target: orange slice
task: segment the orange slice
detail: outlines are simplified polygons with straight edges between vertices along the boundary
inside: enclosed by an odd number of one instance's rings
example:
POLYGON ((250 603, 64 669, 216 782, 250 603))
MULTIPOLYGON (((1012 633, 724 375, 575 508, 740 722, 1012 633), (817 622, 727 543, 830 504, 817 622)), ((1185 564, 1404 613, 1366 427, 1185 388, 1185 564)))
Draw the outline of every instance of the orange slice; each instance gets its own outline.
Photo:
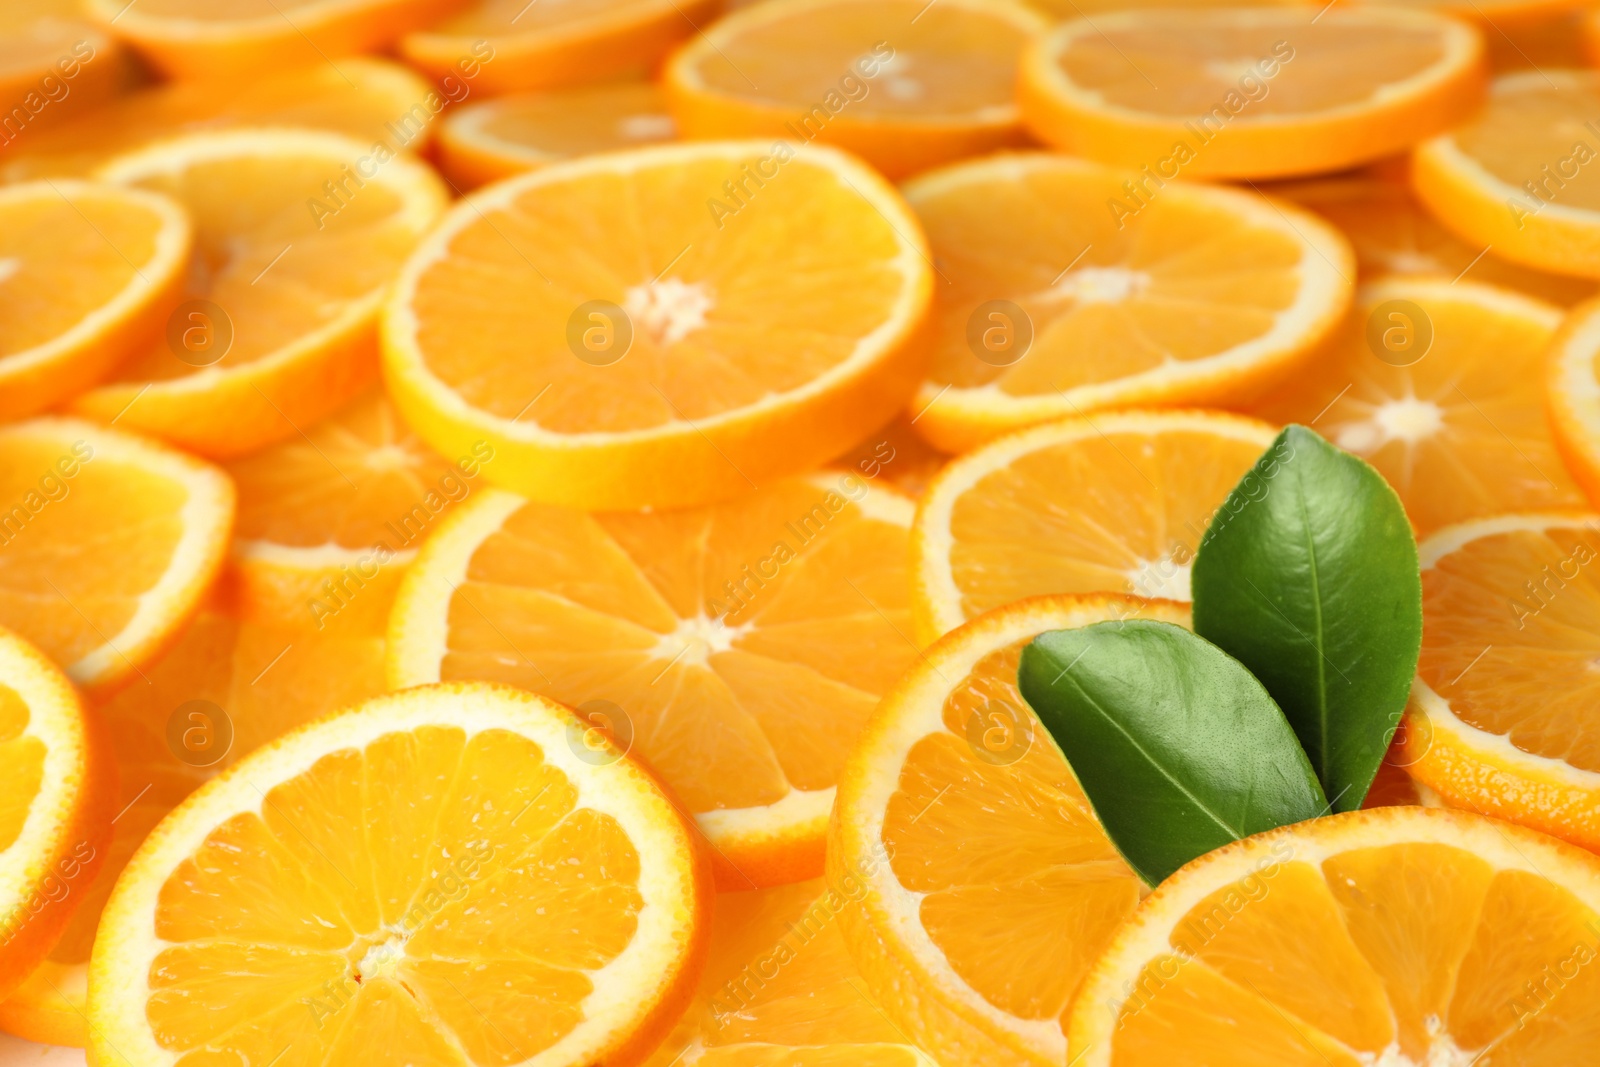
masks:
POLYGON ((1218 412, 1134 412, 1066 420, 1015 433, 952 461, 933 481, 919 503, 912 541, 913 602, 917 636, 924 645, 979 614, 1029 596, 1050 593, 1116 592, 1189 601, 1189 571, 1202 534, 1233 488, 1274 440, 1277 430, 1266 423, 1218 412))
POLYGON ((293 435, 350 399, 375 376, 376 322, 380 302, 398 266, 445 205, 443 184, 426 165, 377 145, 311 130, 242 130, 188 135, 116 158, 99 172, 107 181, 166 193, 184 204, 195 221, 198 265, 160 341, 123 365, 112 380, 79 397, 71 406, 79 413, 150 433, 209 456, 234 456, 293 435))
POLYGON ((0 426, 0 617, 0 621, 35 643, 76 682, 98 695, 130 680, 176 638, 220 568, 234 515, 234 487, 220 470, 173 450, 118 431, 75 420, 50 418, 0 426))
POLYGON ((78 113, 107 100, 127 75, 124 50, 116 40, 84 18, 79 0, 9 0, 0 11, 0 97, 5 109, 0 126, 0 154, 25 144, 78 113))
POLYGON ((406 59, 436 79, 462 73, 461 63, 482 59, 480 89, 489 95, 601 81, 624 72, 640 72, 655 67, 673 46, 708 23, 720 8, 719 0, 586 0, 581 4, 530 4, 523 0, 471 0, 432 28, 407 35, 400 45, 406 59))
POLYGON ((1024 141, 1014 90, 1019 55, 1029 38, 1043 31, 1047 23, 1024 5, 1007 0, 952 0, 932 6, 912 0, 773 0, 723 18, 674 56, 664 72, 664 81, 683 133, 690 138, 757 137, 832 144, 856 153, 891 178, 1024 141))
POLYGON ((1500 286, 1561 306, 1570 306, 1597 294, 1595 283, 1517 265, 1482 247, 1464 243, 1419 204, 1407 185, 1373 174, 1279 183, 1261 190, 1292 201, 1333 222, 1352 242, 1363 281, 1386 275, 1438 276, 1450 281, 1465 280, 1500 286))
POLYGON ((1589 726, 1588 706, 1598 686, 1591 680, 1600 646, 1592 621, 1600 607, 1600 584, 1591 565, 1600 551, 1600 517, 1584 511, 1501 515, 1442 529, 1420 545, 1424 596, 1424 641, 1401 753, 1408 772, 1452 805, 1515 821, 1593 849, 1600 846, 1600 743, 1589 726))
POLYGON ((332 62, 333 58, 384 47, 408 30, 425 24, 449 8, 448 0, 231 0, 83 0, 86 11, 129 43, 162 72, 177 79, 247 79, 293 67, 332 62))
POLYGON ((1483 37, 1476 29, 1441 14, 1396 8, 1308 6, 1180 11, 1133 11, 1071 21, 1035 43, 1024 56, 1019 87, 1023 115, 1031 130, 1049 144, 1086 157, 1144 171, 1156 181, 1182 177, 1267 178, 1342 169, 1401 151, 1467 118, 1480 103, 1488 71, 1483 37))
POLYGON ((1124 618, 1150 618, 1189 626, 1186 605, 1106 594, 1030 598, 986 614, 942 638, 886 695, 842 774, 828 853, 830 884, 861 887, 841 913, 841 930, 873 996, 900 1028, 942 1063, 1045 1066, 1066 1063, 1065 1014, 1079 981, 1140 898, 1141 883, 1112 847, 1065 760, 1014 686, 1021 647, 1041 632, 1124 618))
POLYGON ((540 500, 586 508, 692 504, 735 495, 838 455, 903 405, 920 370, 919 330, 931 296, 931 272, 917 222, 893 188, 869 168, 833 149, 735 142, 659 146, 559 163, 485 189, 452 209, 406 264, 385 311, 385 376, 396 404, 425 440, 449 457, 487 440, 498 452, 488 478, 540 500), (618 203, 636 203, 640 210, 618 213, 618 203))
POLYGON ((1464 124, 1419 146, 1413 158, 1413 183, 1421 199, 1438 218, 1468 241, 1491 247, 1497 255, 1535 268, 1600 279, 1600 182, 1585 167, 1600 151, 1600 133, 1586 125, 1600 106, 1600 72, 1559 70, 1508 75, 1494 81, 1487 105, 1464 124))
POLYGON ((436 454, 402 423, 386 396, 374 390, 299 436, 228 465, 239 491, 239 512, 232 553, 240 614, 250 619, 323 631, 334 617, 354 611, 381 633, 402 571, 415 556, 422 539, 451 507, 481 484, 481 468, 494 460, 494 449, 486 444, 452 461, 436 454))
POLYGON ((1562 318, 1558 309, 1504 289, 1442 279, 1390 279, 1362 289, 1353 315, 1308 371, 1256 406, 1255 413, 1270 421, 1307 423, 1338 446, 1370 461, 1398 492, 1420 536, 1452 522, 1510 511, 1585 506, 1585 499, 1562 464, 1544 409, 1545 352, 1562 318))
POLYGON ((1583 488, 1591 501, 1600 501, 1600 363, 1600 303, 1591 303, 1572 310, 1552 345, 1546 382, 1546 393, 1552 433, 1569 470, 1583 488))
POLYGON ((0 155, 0 180, 17 181, 40 177, 87 176, 112 157, 180 133, 241 126, 299 126, 344 133, 366 144, 381 140, 394 151, 421 151, 433 135, 437 92, 414 72, 389 61, 365 57, 341 59, 337 67, 325 63, 230 85, 225 93, 208 83, 170 83, 127 94, 59 128, 17 142, 12 151, 0 155))
POLYGON ((672 140, 677 129, 659 87, 649 82, 625 82, 614 84, 508 96, 452 109, 440 127, 439 159, 442 170, 456 187, 468 189, 570 157, 672 140))
POLYGON ((184 210, 169 198, 137 190, 75 182, 35 182, 0 188, 0 393, 0 419, 11 419, 46 408, 88 387, 160 330, 179 294, 192 243, 192 230, 184 210))
POLYGON ((1089 1067, 1150 1067, 1178 1063, 1191 1067, 1354 1067, 1366 1064, 1484 1064, 1547 1067, 1579 1063, 1595 1039, 1600 987, 1589 967, 1600 908, 1600 859, 1528 831, 1460 812, 1397 807, 1317 819, 1237 842, 1190 863, 1153 892, 1096 965, 1071 1012, 1070 1047, 1076 1063, 1089 1067))
POLYGON ((235 1062, 357 1064, 638 1064, 660 1040, 693 994, 703 957, 710 901, 709 875, 689 829, 657 783, 630 761, 586 762, 567 743, 579 720, 552 702, 501 686, 440 686, 383 697, 290 734, 197 790, 162 822, 129 861, 103 914, 90 966, 91 1055, 99 1062, 141 1067, 221 1057, 235 1062))
POLYGON ((81 903, 84 889, 105 860, 116 779, 103 736, 85 711, 69 680, 36 649, 13 634, 0 629, 0 770, 7 783, 0 804, 0 998, 9 994, 44 957, 81 903))
POLYGON ((1129 189, 1140 177, 1056 154, 1003 155, 942 170, 909 183, 904 192, 928 234, 940 275, 932 366, 912 405, 920 432, 945 451, 965 451, 1008 430, 1098 409, 1136 404, 1210 403, 1257 393, 1292 370, 1346 313, 1356 271, 1349 244, 1318 218, 1247 192, 1198 185, 1174 185, 1144 198, 1129 189))
POLYGON ((780 483, 727 503, 677 511, 582 513, 536 504, 505 491, 485 490, 466 501, 428 541, 403 583, 391 617, 388 674, 392 688, 472 677, 510 683, 573 706, 652 765, 691 812, 716 850, 719 885, 733 890, 802 880, 820 875, 827 817, 843 757, 880 695, 917 654, 909 636, 905 563, 912 507, 903 497, 854 473, 826 472, 780 483))

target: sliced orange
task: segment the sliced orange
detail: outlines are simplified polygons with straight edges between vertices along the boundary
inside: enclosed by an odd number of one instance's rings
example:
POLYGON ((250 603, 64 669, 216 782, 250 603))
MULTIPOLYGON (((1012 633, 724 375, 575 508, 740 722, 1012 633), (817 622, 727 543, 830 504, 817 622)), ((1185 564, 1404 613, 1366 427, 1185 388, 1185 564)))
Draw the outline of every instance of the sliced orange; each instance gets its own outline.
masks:
POLYGON ((382 391, 372 391, 299 436, 227 465, 239 491, 239 511, 232 553, 240 615, 253 620, 323 631, 334 617, 353 611, 381 632, 400 577, 425 536, 452 505, 483 484, 480 470, 495 457, 487 444, 451 461, 430 450, 400 419, 382 391))
POLYGON ((918 430, 944 451, 964 451, 1011 429, 1109 407, 1235 401, 1285 377, 1339 323, 1352 295, 1356 266, 1347 240, 1319 218, 1248 192, 1198 185, 1175 185, 1144 197, 1131 190, 1141 177, 1050 153, 997 156, 931 173, 906 185, 906 196, 927 231, 939 272, 933 364, 913 404, 918 430))
POLYGON ((293 67, 305 67, 388 45, 408 30, 425 24, 449 9, 449 0, 163 0, 81 0, 88 13, 132 45, 145 58, 169 76, 180 79, 247 79, 293 67))
POLYGON ((425 440, 449 457, 485 440, 497 450, 488 478, 540 500, 586 508, 692 504, 734 495, 837 455, 901 408, 922 370, 918 333, 930 301, 931 271, 918 223, 892 186, 863 164, 835 150, 760 141, 656 146, 555 164, 483 190, 452 209, 404 267, 384 315, 385 375, 396 404, 425 440))
POLYGON ((1044 1067, 1066 1063, 1065 1014, 1080 980, 1140 898, 1141 882, 1111 845, 1062 755, 1015 687, 1020 648, 1041 632, 1117 619, 1150 618, 1189 626, 1186 605, 1107 594, 1029 598, 986 614, 942 638, 886 695, 842 774, 828 853, 829 881, 837 890, 856 885, 840 927, 869 990, 898 1026, 941 1063, 1044 1067))
POLYGON ((839 915, 846 899, 819 880, 760 890, 718 895, 707 963, 695 1000, 673 1034, 648 1062, 649 1067, 868 1067, 937 1067, 933 1060, 914 1046, 869 997, 839 933, 839 915))
POLYGON ((396 151, 421 151, 430 141, 434 128, 439 93, 412 71, 392 62, 368 57, 342 59, 336 68, 324 63, 230 85, 224 93, 209 83, 168 83, 125 95, 64 126, 17 142, 12 151, 0 155, 0 180, 15 181, 41 177, 87 176, 112 157, 183 132, 251 125, 300 126, 347 134, 366 144, 381 140, 396 151))
POLYGON ((1481 102, 1488 69, 1482 33, 1444 14, 1385 7, 1304 5, 1275 7, 1132 11, 1071 21, 1035 43, 1024 56, 1019 87, 1023 115, 1030 129, 1048 144, 1100 161, 1142 170, 1152 183, 1182 177, 1270 178, 1342 169, 1401 151, 1466 119, 1481 102))
POLYGON ((207 1059, 279 1065, 466 1064, 632 1065, 643 1061, 687 1005, 699 975, 711 902, 708 870, 687 825, 657 783, 627 758, 588 762, 568 742, 581 725, 568 710, 531 694, 494 686, 457 684, 386 696, 289 734, 200 788, 165 819, 130 859, 104 911, 90 966, 91 1054, 97 1062, 143 1067, 207 1059))
POLYGON ((1555 441, 1571 472, 1592 502, 1600 502, 1600 361, 1600 300, 1573 309, 1551 346, 1546 384, 1546 397, 1555 441))
POLYGON ((384 147, 331 133, 284 129, 190 134, 115 158, 99 172, 106 181, 166 193, 186 206, 195 221, 198 265, 160 340, 120 367, 112 380, 74 400, 77 413, 150 433, 208 456, 232 457, 295 434, 355 396, 376 375, 376 313, 395 271, 447 201, 443 185, 428 166, 384 147))
POLYGON ((1545 353, 1562 318, 1559 309, 1508 290, 1462 281, 1396 278, 1363 288, 1353 315, 1305 373, 1256 406, 1255 413, 1269 421, 1307 423, 1338 446, 1371 462, 1396 490, 1421 537, 1448 523, 1510 511, 1585 506, 1586 500, 1563 465, 1544 410, 1545 353))
POLYGON ((1600 153, 1600 134, 1588 125, 1600 106, 1600 72, 1571 70, 1539 71, 1503 76, 1493 83, 1487 105, 1467 122, 1417 147, 1413 160, 1413 182, 1420 198, 1439 219, 1469 242, 1490 246, 1497 255, 1535 268, 1600 279, 1600 179, 1585 166, 1600 153))
POLYGON ((920 497, 931 480, 948 460, 949 456, 932 448, 916 430, 915 425, 902 415, 861 439, 856 446, 836 460, 834 465, 848 471, 857 472, 862 478, 870 480, 881 476, 914 498, 920 497))
POLYGON ((1424 599, 1424 640, 1401 753, 1408 772, 1452 805, 1515 821, 1592 849, 1600 847, 1600 741, 1590 723, 1600 639, 1592 622, 1600 608, 1600 581, 1592 565, 1600 551, 1600 516, 1582 511, 1504 515, 1444 528, 1420 544, 1424 599))
POLYGON ((0 630, 0 771, 6 782, 0 801, 0 998, 9 994, 45 956, 83 900, 83 892, 105 860, 117 778, 106 742, 67 678, 34 647, 8 631, 0 630))
POLYGON ((893 490, 834 470, 780 483, 726 503, 685 510, 585 514, 533 503, 508 492, 488 489, 473 496, 429 539, 403 583, 390 620, 388 675, 392 687, 471 678, 507 682, 574 706, 654 767, 692 813, 715 849, 719 884, 732 890, 803 880, 820 875, 826 823, 841 763, 878 698, 917 654, 910 638, 906 561, 912 504, 893 490))
POLYGON ((138 190, 60 180, 0 187, 0 421, 34 413, 86 388, 159 332, 179 296, 194 236, 185 210, 168 197, 138 190))
POLYGON ((235 508, 234 487, 222 471, 179 452, 119 431, 76 420, 45 418, 0 427, 0 621, 35 643, 78 683, 98 695, 132 679, 180 633, 223 562, 235 508))
POLYGON ((1014 91, 1019 56, 1027 41, 1046 27, 1045 19, 1015 0, 952 0, 932 5, 912 0, 771 0, 721 19, 674 56, 664 71, 664 81, 682 132, 690 138, 757 137, 830 144, 855 152, 892 179, 1025 140, 1014 91))
POLYGON ((529 3, 524 0, 470 0, 434 27, 405 36, 400 49, 406 59, 438 80, 463 74, 465 63, 479 70, 477 88, 489 95, 601 81, 625 72, 641 72, 655 67, 673 46, 713 20, 721 0, 585 0, 581 3, 529 3))
POLYGON ((1015 433, 950 462, 933 481, 919 502, 912 542, 913 600, 918 639, 925 645, 973 617, 1025 597, 1050 593, 1115 592, 1189 601, 1189 575, 1194 553, 1216 510, 1277 435, 1274 426, 1256 420, 1215 412, 1131 412, 1064 420, 1015 433))
POLYGON ((439 159, 442 170, 457 188, 469 189, 565 158, 675 139, 677 129, 660 88, 652 82, 623 82, 614 84, 508 96, 467 105, 449 112, 439 130, 439 159))
POLYGON ((1350 1067, 1415 1064, 1560 1067, 1584 1062, 1600 1031, 1600 973, 1590 966, 1600 915, 1600 859, 1535 833, 1466 813, 1393 806, 1317 819, 1236 842, 1190 863, 1149 896, 1095 966, 1071 1012, 1071 1061, 1084 1067, 1350 1067))
POLYGON ((9 0, 0 10, 0 98, 5 110, 0 113, 0 156, 110 97, 127 75, 124 50, 118 41, 85 18, 79 0, 9 0))

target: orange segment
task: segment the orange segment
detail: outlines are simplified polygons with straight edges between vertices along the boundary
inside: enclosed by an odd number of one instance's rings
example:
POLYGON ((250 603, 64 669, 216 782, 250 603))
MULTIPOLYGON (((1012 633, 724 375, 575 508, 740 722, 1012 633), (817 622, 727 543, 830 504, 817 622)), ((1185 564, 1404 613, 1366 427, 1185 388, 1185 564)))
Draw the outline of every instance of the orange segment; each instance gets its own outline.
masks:
POLYGON ((938 171, 907 184, 906 196, 927 230, 940 275, 932 367, 913 404, 920 432, 946 451, 962 451, 1011 429, 1102 408, 1235 400, 1283 377, 1336 325, 1349 304, 1355 273, 1350 247, 1337 231, 1314 217, 1246 192, 1197 185, 1151 186, 1138 176, 1048 153, 999 156, 938 171))
POLYGON ((1024 141, 1014 94, 1018 58, 1027 40, 1047 25, 1038 15, 1014 0, 955 0, 931 6, 912 0, 771 0, 720 20, 674 55, 663 74, 673 110, 687 138, 772 137, 836 145, 856 153, 891 178, 1024 141))
POLYGON ((1600 912, 1600 860, 1535 833, 1463 813, 1403 806, 1338 815, 1252 837, 1202 857, 1179 871, 1147 898, 1095 966, 1072 1010, 1069 1051, 1084 1067, 1147 1067, 1178 1062, 1195 1067, 1307 1067, 1475 1063, 1546 1067, 1578 1062, 1580 1044, 1594 1040, 1600 983, 1583 972, 1594 955, 1600 912))
POLYGON ((98 695, 130 680, 176 637, 220 568, 234 515, 235 493, 223 472, 168 448, 117 431, 74 420, 37 419, 0 428, 0 623, 33 641, 78 683, 98 695))
POLYGON ((1551 429, 1568 468, 1592 501, 1600 501, 1600 362, 1600 303, 1589 303, 1573 310, 1551 346, 1545 385, 1551 429))
POLYGON ((659 87, 649 82, 624 82, 615 84, 508 96, 452 109, 441 126, 439 141, 440 167, 458 189, 468 189, 565 158, 675 139, 676 127, 659 87))
POLYGON ((919 639, 926 644, 971 618, 1024 597, 1048 593, 1127 592, 1187 601, 1193 555, 1215 511, 1276 436, 1273 426, 1258 421, 1212 412, 1125 412, 1067 420, 1012 434, 951 462, 930 485, 919 504, 912 543, 915 617, 919 639))
POLYGON ((382 146, 306 129, 192 134, 119 157, 102 168, 100 176, 115 183, 164 192, 184 204, 195 222, 198 262, 163 337, 120 368, 115 379, 78 398, 72 407, 80 413, 151 433, 209 456, 233 456, 292 435, 353 397, 375 375, 377 314, 380 301, 401 261, 444 206, 446 193, 431 168, 382 146))
POLYGON ((558 163, 480 191, 452 210, 407 263, 390 299, 384 319, 385 376, 396 404, 425 440, 450 457, 488 440, 500 455, 487 477, 536 499, 572 506, 613 508, 694 504, 734 495, 837 455, 901 407, 921 369, 916 335, 930 300, 931 272, 917 223, 894 189, 868 167, 830 148, 733 142, 658 146, 558 163))
POLYGON ((1305 374, 1256 405, 1256 413, 1271 421, 1308 423, 1334 443, 1372 463, 1399 494, 1419 535, 1453 522, 1515 510, 1584 506, 1584 497, 1563 466, 1544 412, 1544 354, 1561 319, 1557 308, 1495 287, 1436 279, 1390 279, 1364 289, 1349 320, 1305 374))
POLYGON ((1024 56, 1019 92, 1024 119, 1035 134, 1057 148, 1168 180, 1178 177, 1268 178, 1341 169, 1400 152, 1468 117, 1481 101, 1488 70, 1482 34, 1443 14, 1384 7, 1299 6, 1127 12, 1073 20, 1035 43, 1024 56))
POLYGON ((166 197, 137 190, 63 181, 30 183, 0 188, 0 419, 11 419, 48 407, 88 387, 158 333, 178 298, 192 243, 192 228, 182 207, 166 197))
POLYGON ((170 814, 130 859, 105 910, 90 966, 91 1055, 98 1061, 150 1065, 211 1059, 295 1064, 467 1063, 638 1064, 659 1041, 691 997, 703 959, 710 876, 688 828, 654 780, 626 758, 586 763, 567 745, 578 725, 568 710, 530 694, 495 686, 456 685, 396 693, 290 734, 201 788, 170 814))
POLYGON ((1040 632, 1135 616, 1189 625, 1186 606, 1109 594, 1032 598, 986 614, 938 640, 886 696, 846 766, 833 816, 828 859, 832 885, 865 887, 841 913, 841 929, 870 991, 894 1022, 943 1063, 1058 1064, 1065 1062, 1064 1014, 1080 981, 1140 896, 1140 884, 1105 835, 1068 766, 1014 686, 1020 648, 1040 632))
POLYGON ((899 493, 852 473, 827 472, 778 484, 724 504, 673 511, 582 513, 536 504, 501 490, 475 495, 430 538, 403 583, 390 622, 389 681, 394 688, 442 680, 479 678, 518 685, 575 707, 649 763, 678 795, 718 852, 718 880, 727 888, 765 886, 815 877, 821 870, 824 831, 838 773, 850 743, 882 694, 917 653, 910 640, 905 565, 912 507, 899 493))

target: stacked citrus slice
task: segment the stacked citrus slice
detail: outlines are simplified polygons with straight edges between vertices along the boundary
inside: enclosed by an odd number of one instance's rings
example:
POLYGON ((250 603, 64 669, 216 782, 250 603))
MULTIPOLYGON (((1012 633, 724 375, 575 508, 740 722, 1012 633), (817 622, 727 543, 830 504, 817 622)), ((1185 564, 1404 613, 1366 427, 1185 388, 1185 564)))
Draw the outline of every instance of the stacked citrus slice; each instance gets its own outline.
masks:
POLYGON ((1600 303, 1592 303, 1572 311, 1552 345, 1546 382, 1546 396, 1555 440, 1573 475, 1592 501, 1600 501, 1600 360, 1600 303))

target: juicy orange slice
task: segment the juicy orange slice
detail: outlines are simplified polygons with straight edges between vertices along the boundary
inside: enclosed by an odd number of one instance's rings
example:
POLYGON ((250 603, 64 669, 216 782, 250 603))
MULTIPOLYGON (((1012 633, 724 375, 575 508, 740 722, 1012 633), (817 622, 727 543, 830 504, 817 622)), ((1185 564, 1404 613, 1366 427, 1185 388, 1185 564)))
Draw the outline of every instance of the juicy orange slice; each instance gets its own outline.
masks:
POLYGON ((13 418, 46 408, 88 387, 160 330, 178 296, 191 249, 192 230, 183 208, 169 198, 144 191, 75 182, 37 182, 0 188, 0 419, 13 418))
POLYGON ((919 503, 912 542, 916 634, 925 645, 970 618, 1025 597, 1049 593, 1116 592, 1189 601, 1189 572, 1200 538, 1229 493, 1276 437, 1274 427, 1256 420, 1212 412, 1124 412, 1062 421, 1015 433, 952 461, 934 480, 919 503))
POLYGON ((1147 189, 1178 176, 1264 178, 1337 170, 1392 155, 1463 120, 1480 104, 1488 73, 1482 34, 1446 15, 1395 8, 1308 5, 1180 11, 1133 11, 1072 21, 1038 41, 1025 54, 1019 86, 1023 115, 1030 128, 1047 143, 1093 159, 1141 170, 1147 189))
POLYGON ((208 83, 169 83, 128 94, 58 128, 19 140, 12 151, 0 155, 0 180, 16 181, 42 177, 89 175, 114 156, 187 131, 254 125, 310 127, 346 134, 366 144, 381 140, 393 151, 420 151, 428 144, 434 129, 435 110, 427 105, 433 88, 409 69, 377 58, 343 58, 337 66, 322 64, 229 85, 225 93, 208 83))
POLYGON ((124 50, 116 40, 84 18, 79 0, 9 0, 0 10, 0 101, 4 101, 4 121, 0 123, 0 152, 15 148, 111 96, 126 75, 124 50))
POLYGON ((710 21, 721 6, 718 0, 585 0, 580 4, 558 3, 530 4, 523 0, 471 0, 434 27, 405 36, 400 49, 406 59, 438 80, 465 72, 464 63, 479 69, 479 88, 488 95, 601 81, 624 72, 641 72, 654 68, 672 47, 710 21), (471 63, 474 57, 483 61, 481 67, 471 63))
POLYGON ((1448 14, 1479 25, 1492 44, 1497 31, 1524 30, 1530 26, 1549 22, 1585 8, 1587 0, 1362 0, 1369 5, 1435 11, 1448 14))
POLYGON ((1529 831, 1461 812, 1395 807, 1312 820, 1226 846, 1183 867, 1152 894, 1094 967, 1071 1013, 1070 1051, 1083 1067, 1155 1067, 1179 1062, 1190 1067, 1354 1067, 1359 1065, 1484 1064, 1547 1067, 1579 1063, 1596 1037, 1600 990, 1589 962, 1600 910, 1600 859, 1529 831))
POLYGON ((1508 75, 1494 81, 1487 106, 1462 125, 1419 146, 1413 160, 1413 181, 1420 198, 1438 218, 1468 241, 1490 246, 1500 256, 1535 268, 1600 279, 1600 181, 1585 166, 1595 155, 1600 136, 1586 126, 1600 105, 1600 72, 1561 70, 1508 75))
POLYGON ((1598 686, 1592 679, 1600 646, 1592 621, 1600 607, 1600 584, 1591 565, 1600 551, 1600 516, 1582 512, 1501 515, 1442 529, 1420 545, 1424 599, 1424 641, 1401 752, 1408 771, 1450 804, 1524 824, 1590 848, 1600 847, 1600 739, 1593 734, 1587 710, 1598 686))
POLYGON ((424 24, 448 9, 449 0, 254 0, 140 0, 135 4, 120 0, 82 0, 89 13, 128 42, 164 73, 179 79, 240 79, 323 63, 339 57, 386 46, 408 30, 424 24))
POLYGON ((470 677, 506 682, 575 706, 600 729, 632 745, 679 796, 717 851, 718 883, 727 888, 767 886, 819 875, 826 823, 841 762, 880 695, 917 654, 909 636, 905 563, 912 507, 901 495, 852 473, 826 472, 777 484, 727 503, 683 510, 585 514, 533 503, 505 491, 487 490, 472 497, 429 539, 403 583, 390 622, 389 679, 393 687, 470 677))
POLYGON ((90 965, 89 1005, 93 1058, 141 1067, 214 1058, 295 1064, 637 1064, 659 1042, 692 995, 701 965, 711 900, 708 872, 689 829, 655 781, 626 758, 595 763, 569 742, 581 726, 568 710, 536 696, 498 686, 439 686, 383 697, 288 735, 197 790, 162 822, 129 861, 104 912, 90 965))
POLYGON ((1280 379, 1335 327, 1348 307, 1356 274, 1350 247, 1337 231, 1313 216, 1239 190, 1177 184, 1146 200, 1128 192, 1129 174, 1057 155, 1040 153, 999 156, 938 171, 907 184, 906 196, 928 233, 940 276, 932 366, 913 405, 919 430, 945 451, 964 451, 1007 430, 1107 407, 1235 400, 1280 379))
POLYGON ((1552 345, 1546 382, 1546 392, 1551 430, 1570 471, 1592 501, 1600 501, 1600 362, 1600 302, 1584 305, 1572 311, 1552 345))
POLYGON ((1270 421, 1307 423, 1340 447, 1370 461, 1398 492, 1420 536, 1453 522, 1515 510, 1585 506, 1585 499, 1561 462, 1544 409, 1545 352, 1561 320, 1559 309, 1506 290, 1444 279, 1390 279, 1362 289, 1354 314, 1306 373, 1257 405, 1256 413, 1270 421))
POLYGON ((1066 762, 1015 687, 1019 650, 1038 633, 1116 619, 1151 618, 1189 626, 1186 605, 1107 594, 1031 598, 987 613, 940 639, 885 697, 842 774, 828 854, 830 884, 861 887, 841 914, 841 930, 870 991, 893 1020, 942 1063, 1055 1066, 1066 1062, 1065 1013, 1084 974, 1140 898, 1141 883, 1108 840, 1066 762))
POLYGON ((845 899, 818 879, 769 889, 719 894, 706 967, 695 1000, 675 1031, 648 1062, 649 1067, 805 1067, 938 1067, 927 1055, 916 1048, 869 997, 839 933, 839 915, 845 899))
POLYGON ((734 495, 838 455, 902 406, 920 369, 916 336, 931 297, 931 271, 916 220, 891 186, 864 165, 830 148, 735 142, 657 146, 556 164, 483 190, 451 210, 403 269, 384 316, 385 375, 398 408, 429 443, 449 457, 487 440, 499 455, 488 478, 540 500, 585 508, 691 504, 734 495), (640 210, 618 213, 618 203, 636 203, 640 210))
POLYGON ((677 129, 660 88, 651 82, 624 82, 615 84, 507 96, 451 110, 440 127, 439 159, 442 170, 457 188, 468 189, 570 157, 672 140, 677 129))
POLYGON ((78 420, 37 419, 0 428, 0 622, 33 641, 77 683, 99 694, 130 680, 175 638, 221 567, 234 514, 236 494, 228 478, 216 468, 152 442, 78 420))
POLYGON ((1014 90, 1019 55, 1028 39, 1043 30, 1047 23, 1024 5, 1007 0, 951 0, 934 6, 911 0, 772 0, 721 19, 674 56, 663 74, 674 112, 687 137, 773 137, 830 144, 855 152, 891 178, 1024 141, 1014 90))
POLYGON ((353 610, 381 632, 401 574, 415 555, 423 537, 453 505, 482 484, 478 474, 495 456, 487 444, 452 461, 433 452, 403 424, 384 394, 374 390, 295 438, 228 465, 239 491, 239 510, 232 555, 240 614, 251 619, 322 631, 334 617, 353 610))
POLYGON ((105 860, 116 779, 104 738, 84 709, 69 680, 36 649, 13 634, 0 629, 0 770, 7 782, 0 803, 0 998, 9 994, 44 957, 82 901, 83 891, 105 860))
POLYGON ((377 145, 311 130, 243 130, 189 135, 116 158, 99 172, 107 181, 166 193, 186 205, 196 225, 198 265, 162 339, 122 366, 112 380, 73 401, 74 411, 153 434, 208 456, 234 456, 289 436, 353 398, 376 375, 376 313, 397 267, 445 205, 445 188, 426 165, 377 145))

